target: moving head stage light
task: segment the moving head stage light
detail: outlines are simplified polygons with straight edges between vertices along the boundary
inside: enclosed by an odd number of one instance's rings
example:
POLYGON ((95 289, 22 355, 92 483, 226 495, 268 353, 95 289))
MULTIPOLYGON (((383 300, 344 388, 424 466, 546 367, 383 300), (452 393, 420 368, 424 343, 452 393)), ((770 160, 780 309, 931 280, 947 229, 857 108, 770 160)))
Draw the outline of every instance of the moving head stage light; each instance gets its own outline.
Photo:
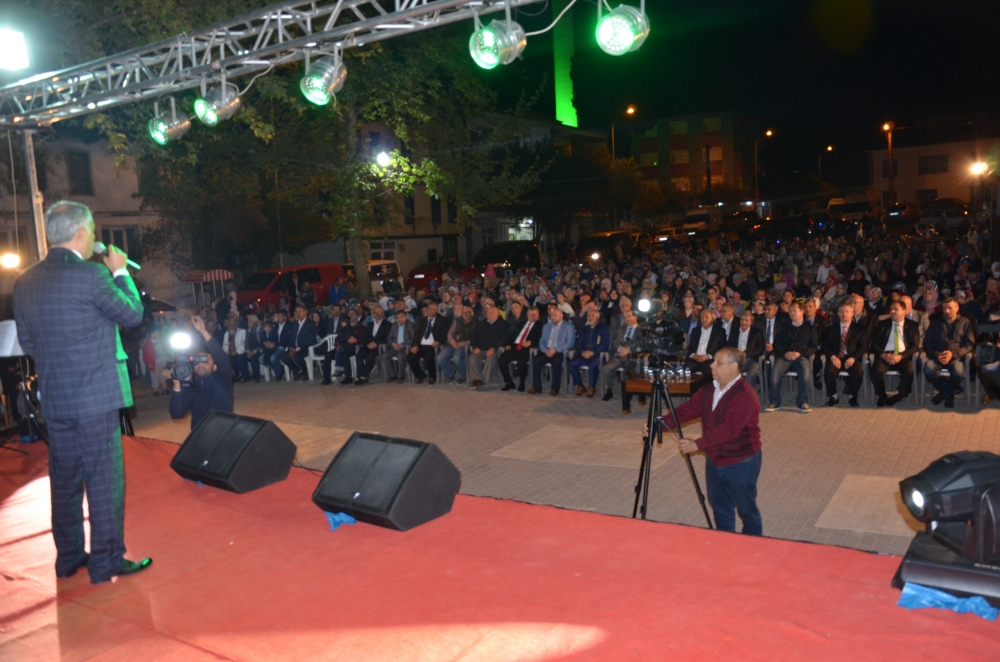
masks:
POLYGON ((992 453, 964 451, 947 455, 935 461, 923 471, 900 482, 900 490, 904 503, 916 519, 927 524, 927 530, 916 534, 892 582, 894 588, 902 588, 904 581, 937 588, 961 597, 981 595, 995 606, 1000 606, 1000 457, 992 453))

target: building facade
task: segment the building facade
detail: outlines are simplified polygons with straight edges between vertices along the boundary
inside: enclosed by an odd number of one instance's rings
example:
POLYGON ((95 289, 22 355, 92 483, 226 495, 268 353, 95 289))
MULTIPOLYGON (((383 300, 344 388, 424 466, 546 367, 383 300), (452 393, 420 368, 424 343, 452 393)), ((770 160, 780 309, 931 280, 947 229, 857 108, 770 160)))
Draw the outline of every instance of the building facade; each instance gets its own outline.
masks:
POLYGON ((648 130, 632 133, 630 144, 630 153, 642 171, 642 184, 645 189, 657 189, 665 193, 703 195, 710 181, 715 196, 722 192, 731 193, 737 198, 744 199, 753 192, 753 154, 755 126, 751 119, 735 110, 658 119, 648 130))

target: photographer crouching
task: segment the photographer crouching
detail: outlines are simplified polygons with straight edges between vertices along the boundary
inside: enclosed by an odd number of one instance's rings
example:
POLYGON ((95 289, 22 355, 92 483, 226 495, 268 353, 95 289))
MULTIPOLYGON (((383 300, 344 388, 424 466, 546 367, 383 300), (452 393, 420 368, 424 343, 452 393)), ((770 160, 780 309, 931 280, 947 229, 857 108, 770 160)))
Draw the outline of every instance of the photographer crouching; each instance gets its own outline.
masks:
MULTIPOLYGON (((175 361, 172 369, 164 371, 165 379, 172 381, 170 412, 172 419, 182 419, 190 410, 192 431, 210 410, 233 413, 233 369, 226 353, 218 341, 207 331, 204 320, 195 315, 191 320, 192 325, 204 340, 205 349, 179 358, 175 361)), ((181 337, 170 341, 175 350, 186 350, 191 346, 190 338, 184 339, 182 334, 176 334, 181 337)))

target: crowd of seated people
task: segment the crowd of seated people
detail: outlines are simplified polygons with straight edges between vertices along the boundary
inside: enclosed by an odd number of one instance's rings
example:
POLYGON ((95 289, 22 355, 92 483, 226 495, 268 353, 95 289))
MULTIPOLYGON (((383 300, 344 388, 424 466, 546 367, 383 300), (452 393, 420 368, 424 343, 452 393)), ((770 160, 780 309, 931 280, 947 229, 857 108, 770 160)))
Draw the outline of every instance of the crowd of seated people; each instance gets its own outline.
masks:
MULTIPOLYGON (((984 264, 985 240, 974 228, 966 234, 857 237, 795 239, 777 244, 698 246, 666 252, 646 249, 611 259, 498 272, 466 282, 447 270, 427 291, 395 287, 394 297, 381 293, 363 300, 346 286, 339 301, 312 307, 296 300, 289 310, 261 310, 249 316, 223 306, 206 321, 232 359, 237 381, 260 381, 264 369, 274 381, 308 379, 317 361, 324 384, 368 384, 374 370, 382 380, 434 384, 440 382, 478 389, 494 384, 504 390, 557 396, 570 381, 573 396, 612 400, 623 379, 638 370, 640 324, 673 321, 684 333, 688 343, 678 361, 695 374, 706 373, 717 350, 732 346, 746 353, 745 377, 760 390, 766 412, 780 407, 785 374, 796 375, 795 409, 809 412, 808 387, 826 390, 827 404, 857 406, 866 379, 870 381, 879 407, 898 404, 914 390, 914 379, 927 379, 934 403, 951 407, 966 385, 966 357, 974 357, 979 326, 1000 320, 1000 262, 984 264), (886 374, 898 378, 895 394, 886 391, 886 374), (649 312, 637 313, 640 298, 649 298, 649 312)), ((151 362, 156 366, 163 337, 150 328, 151 362)), ((622 392, 622 412, 630 412, 631 395, 622 392)))

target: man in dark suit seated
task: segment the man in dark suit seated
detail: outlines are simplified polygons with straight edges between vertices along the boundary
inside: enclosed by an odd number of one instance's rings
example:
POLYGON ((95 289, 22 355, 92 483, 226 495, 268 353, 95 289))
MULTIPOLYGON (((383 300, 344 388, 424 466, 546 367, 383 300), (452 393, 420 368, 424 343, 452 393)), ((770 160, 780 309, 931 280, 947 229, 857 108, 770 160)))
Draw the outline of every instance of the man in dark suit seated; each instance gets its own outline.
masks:
POLYGON ((710 310, 706 309, 701 312, 700 319, 700 324, 692 329, 688 350, 688 355, 683 367, 707 375, 715 353, 726 344, 723 329, 715 325, 714 315, 710 310))
POLYGON ((610 334, 607 327, 602 323, 600 313, 596 308, 591 308, 587 314, 587 322, 580 330, 577 338, 575 355, 569 362, 568 367, 573 383, 576 387, 575 395, 579 397, 586 392, 588 398, 594 397, 599 373, 601 354, 608 351, 610 344, 610 334), (583 387, 580 369, 585 366, 588 370, 588 387, 583 387))
POLYGON ((540 314, 537 307, 532 306, 528 308, 526 321, 516 329, 509 344, 500 356, 497 363, 505 384, 502 390, 507 391, 515 388, 510 369, 510 364, 516 361, 519 379, 518 391, 523 393, 528 373, 528 364, 531 348, 537 347, 542 333, 543 325, 540 321, 540 314))
POLYGON ((363 347, 369 340, 367 327, 360 323, 359 311, 355 308, 349 308, 347 323, 342 325, 337 335, 337 348, 335 352, 335 364, 345 376, 340 384, 350 384, 354 382, 350 368, 350 357, 355 356, 359 347, 363 347))
POLYGON ((723 332, 723 346, 734 346, 735 339, 739 332, 740 326, 740 321, 735 318, 735 308, 732 303, 727 302, 721 306, 719 319, 715 323, 723 332))
POLYGON ((906 305, 901 301, 893 301, 888 308, 889 319, 878 322, 871 346, 871 351, 875 356, 871 370, 871 379, 877 398, 876 406, 893 406, 907 397, 911 393, 914 374, 913 355, 920 349, 919 338, 919 323, 906 318, 906 305), (887 398, 885 386, 885 373, 891 370, 897 371, 899 375, 899 388, 896 395, 887 398))
POLYGON ((745 311, 740 318, 740 322, 735 334, 732 338, 729 346, 738 349, 744 353, 744 370, 748 381, 755 389, 759 380, 760 362, 764 352, 764 342, 763 335, 759 328, 753 325, 754 317, 749 311, 745 311))
POLYGON ((376 304, 371 307, 373 319, 367 325, 367 343, 357 349, 357 365, 358 375, 354 385, 362 385, 367 383, 371 371, 380 354, 380 348, 386 345, 391 325, 389 321, 385 319, 385 314, 380 305, 376 304))
POLYGON ((418 384, 422 383, 426 377, 431 385, 436 382, 436 348, 446 341, 450 323, 444 316, 438 314, 437 302, 429 301, 424 308, 424 314, 417 323, 413 340, 407 360, 408 365, 415 376, 418 384), (421 357, 426 365, 426 372, 420 364, 421 357))
POLYGON ((824 328, 821 351, 826 358, 826 365, 824 369, 824 380, 828 397, 827 406, 834 406, 838 404, 837 379, 840 371, 848 371, 848 383, 849 403, 851 407, 859 407, 858 396, 863 379, 865 354, 869 346, 867 328, 855 321, 852 303, 844 301, 838 309, 838 321, 830 323, 824 328))
POLYGON ((405 310, 396 310, 395 315, 395 322, 390 326, 383 366, 387 381, 398 380, 401 384, 404 380, 408 353, 415 334, 415 323, 409 320, 408 315, 405 310))
POLYGON ((92 583, 101 583, 142 570, 151 564, 151 558, 136 562, 125 559, 124 526, 125 491, 119 410, 133 404, 127 363, 117 326, 137 327, 143 319, 143 307, 138 290, 126 268, 127 255, 112 245, 102 263, 89 261, 94 251, 95 227, 91 211, 80 203, 60 201, 45 212, 45 235, 51 247, 46 257, 23 272, 13 284, 13 303, 18 339, 25 354, 34 359, 48 433, 48 467, 51 495, 51 529, 57 553, 54 569, 58 578, 66 578, 86 566, 92 583), (86 553, 83 504, 84 493, 89 506, 90 554, 86 553))
POLYGON ((493 303, 486 303, 485 308, 485 319, 478 321, 473 330, 470 340, 471 353, 468 364, 468 374, 471 387, 478 388, 491 381, 493 369, 510 336, 510 328, 505 321, 499 319, 499 309, 493 303))
POLYGON ((270 364, 275 376, 275 381, 281 381, 283 378, 283 361, 290 346, 291 340, 291 324, 287 321, 287 316, 284 310, 278 310, 274 316, 274 326, 273 333, 276 338, 276 343, 271 352, 270 359, 270 364))
POLYGON ((308 360, 308 348, 317 343, 316 332, 316 326, 314 322, 308 319, 306 307, 300 305, 295 307, 295 321, 288 324, 288 348, 281 359, 283 363, 289 367, 295 380, 308 380, 306 361, 308 360))

